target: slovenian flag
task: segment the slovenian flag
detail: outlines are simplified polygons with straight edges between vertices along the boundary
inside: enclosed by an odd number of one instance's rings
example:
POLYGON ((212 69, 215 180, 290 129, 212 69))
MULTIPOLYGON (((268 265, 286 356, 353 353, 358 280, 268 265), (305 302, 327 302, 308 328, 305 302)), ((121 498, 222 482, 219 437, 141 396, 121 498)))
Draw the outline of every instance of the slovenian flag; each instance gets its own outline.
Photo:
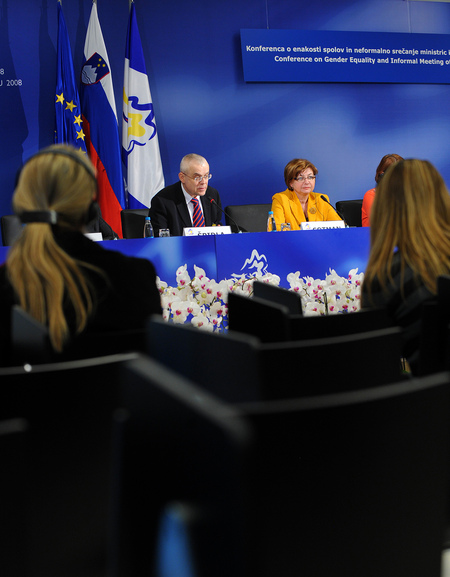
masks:
POLYGON ((110 65, 97 13, 97 4, 93 2, 84 48, 84 63, 81 76, 81 93, 84 128, 89 155, 97 170, 98 188, 98 202, 101 208, 102 216, 118 235, 122 238, 121 218, 120 214, 122 209, 126 208, 121 159, 121 150, 110 65))
POLYGON ((55 142, 58 144, 70 144, 82 151, 87 152, 86 148, 80 104, 80 100, 75 80, 71 48, 65 21, 60 1, 58 1, 58 26, 57 49, 57 73, 55 106, 56 118, 56 127, 55 142))
POLYGON ((153 196, 164 187, 164 178, 161 160, 155 116, 140 36, 137 24, 134 2, 131 2, 125 55, 123 103, 122 144, 122 156, 126 172, 129 208, 144 208, 149 207, 153 196))

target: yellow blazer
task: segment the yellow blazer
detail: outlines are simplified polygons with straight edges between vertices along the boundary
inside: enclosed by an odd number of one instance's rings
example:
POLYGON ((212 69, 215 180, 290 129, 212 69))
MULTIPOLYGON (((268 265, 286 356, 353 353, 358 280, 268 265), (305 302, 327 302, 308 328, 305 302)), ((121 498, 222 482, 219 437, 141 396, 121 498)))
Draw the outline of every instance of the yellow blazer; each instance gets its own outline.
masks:
MULTIPOLYGON (((276 194, 272 198, 272 209, 277 226, 285 222, 291 224, 291 230, 300 230, 300 224, 306 220, 300 201, 295 192, 288 189, 284 191, 276 194)), ((320 193, 311 192, 308 201, 308 221, 327 221, 342 220, 338 215, 331 205, 323 200, 320 193)), ((327 196, 323 196, 329 200, 327 196)))

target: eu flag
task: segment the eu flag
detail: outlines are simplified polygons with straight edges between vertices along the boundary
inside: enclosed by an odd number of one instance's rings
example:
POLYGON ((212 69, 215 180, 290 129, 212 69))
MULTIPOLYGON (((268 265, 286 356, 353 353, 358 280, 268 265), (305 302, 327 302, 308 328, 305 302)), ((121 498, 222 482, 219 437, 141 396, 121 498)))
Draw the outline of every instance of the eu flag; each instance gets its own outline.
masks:
POLYGON ((76 87, 71 49, 64 17, 62 10, 61 2, 58 0, 58 28, 57 51, 57 71, 56 94, 55 106, 56 110, 56 131, 55 142, 59 144, 64 143, 70 144, 83 151, 87 152, 83 127, 79 95, 76 87))

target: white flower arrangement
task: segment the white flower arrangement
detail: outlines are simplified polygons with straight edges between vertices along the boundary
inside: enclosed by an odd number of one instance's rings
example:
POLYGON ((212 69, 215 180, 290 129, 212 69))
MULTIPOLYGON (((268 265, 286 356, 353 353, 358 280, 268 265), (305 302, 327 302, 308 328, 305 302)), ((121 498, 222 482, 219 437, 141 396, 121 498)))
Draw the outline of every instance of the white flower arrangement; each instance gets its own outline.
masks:
MULTIPOLYGON (((213 279, 209 279, 203 269, 194 265, 195 274, 192 279, 187 271, 187 264, 178 268, 176 273, 177 287, 171 287, 157 277, 157 285, 160 293, 164 320, 176 323, 184 323, 189 322, 200 328, 211 331, 222 331, 226 329, 228 318, 228 292, 235 292, 251 298, 253 294, 253 282, 256 280, 279 286, 280 277, 269 273, 251 276, 243 275, 217 282, 213 279)), ((346 278, 337 275, 336 271, 330 269, 324 280, 314 279, 310 277, 300 277, 300 272, 290 273, 287 277, 291 290, 298 293, 302 298, 303 315, 319 315, 345 313, 357 311, 361 308, 361 289, 364 273, 358 273, 358 269, 352 269, 346 278)))

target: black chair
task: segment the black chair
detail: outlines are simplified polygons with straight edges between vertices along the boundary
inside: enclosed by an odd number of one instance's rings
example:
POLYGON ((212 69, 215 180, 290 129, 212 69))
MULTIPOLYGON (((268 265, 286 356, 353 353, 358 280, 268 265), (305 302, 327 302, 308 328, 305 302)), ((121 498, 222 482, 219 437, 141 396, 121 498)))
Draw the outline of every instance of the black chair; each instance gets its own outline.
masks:
POLYGON ((134 353, 79 361, 7 368, 0 369, 0 421, 20 420, 26 424, 25 431, 15 449, 14 469, 7 468, 10 461, 2 459, 1 498, 2 524, 7 522, 4 516, 14 502, 15 523, 12 527, 15 539, 11 533, 7 540, 0 543, 0 575, 12 575, 4 564, 13 556, 18 567, 26 567, 21 574, 31 577, 42 575, 49 577, 88 575, 106 575, 111 571, 107 557, 110 521, 110 491, 112 484, 112 475, 113 414, 122 406, 119 377, 121 364, 135 358, 134 353), (7 543, 10 550, 3 551, 7 543))
POLYGON ((8 357, 2 356, 2 366, 11 366, 27 364, 41 364, 51 362, 54 360, 56 354, 53 350, 49 336, 48 328, 36 320, 19 306, 15 305, 12 309, 11 318, 11 348, 8 352, 8 357))
POLYGON ((286 306, 273 302, 255 297, 248 297, 231 292, 228 295, 228 327, 230 331, 243 333, 257 337, 261 342, 277 342, 290 340, 289 310, 286 306))
POLYGON ((426 302, 422 305, 420 321, 419 350, 418 357, 414 370, 419 376, 424 376, 443 371, 446 365, 446 359, 450 359, 450 355, 447 355, 449 332, 449 319, 444 310, 441 310, 437 299, 426 302))
POLYGON ((232 232, 239 232, 238 227, 244 232, 263 232, 267 231, 267 225, 268 213, 271 209, 271 204, 248 204, 244 205, 230 205, 225 208, 225 216, 226 224, 231 227, 232 232))
MULTIPOLYGON (((168 575, 189 574, 198 577, 241 575, 242 544, 244 537, 244 528, 240 522, 242 502, 239 498, 243 476, 243 456, 249 441, 249 432, 244 422, 229 420, 230 414, 236 411, 199 387, 148 358, 140 358, 121 367, 123 411, 116 414, 114 453, 117 473, 116 482, 112 488, 114 516, 111 523, 113 534, 110 550, 113 556, 111 567, 115 567, 114 575, 168 575), (183 556, 172 533, 164 532, 165 520, 175 515, 178 520, 177 525, 186 538, 187 556, 183 556), (171 555, 171 571, 155 571, 168 548, 171 555), (183 571, 177 572, 175 564, 180 564, 183 571), (191 560, 193 565, 188 572, 187 565, 191 560)), ((180 351, 172 349, 173 357, 180 351)))
POLYGON ((336 393, 379 386, 393 382, 398 382, 404 378, 401 369, 401 330, 398 326, 381 330, 342 336, 280 343, 261 343, 260 348, 263 365, 263 378, 261 396, 265 399, 283 399, 336 393))
POLYGON ((372 331, 392 327, 394 323, 384 308, 382 309, 363 309, 357 312, 332 314, 326 315, 314 315, 308 316, 292 315, 289 320, 290 328, 290 338, 292 341, 330 337, 334 337, 372 331))
POLYGON ((122 477, 116 487, 119 534, 114 549, 125 574, 148 574, 155 557, 156 525, 167 505, 176 503, 181 526, 185 528, 197 577, 215 576, 260 577, 308 575, 346 577, 399 577, 440 577, 440 570, 450 463, 449 438, 450 387, 448 374, 361 391, 295 400, 238 404, 231 407, 216 401, 195 386, 158 376, 148 359, 136 359, 122 368, 125 412, 123 416, 115 452, 122 477))
POLYGON ((1 230, 3 246, 11 246, 14 242, 20 235, 22 230, 22 224, 18 216, 14 215, 3 215, 0 220, 1 226, 1 230))
POLYGON ((362 227, 362 217, 361 212, 363 199, 357 199, 355 200, 345 200, 336 202, 336 208, 338 212, 343 216, 345 221, 348 226, 355 227, 362 227))
POLYGON ((32 506, 29 500, 25 498, 26 493, 28 468, 26 455, 28 450, 30 430, 29 424, 24 418, 12 418, 4 420, 0 419, 0 461, 2 465, 2 475, 0 483, 1 490, 0 497, 2 521, 0 525, 0 569, 2 574, 14 577, 22 577, 29 574, 28 560, 25 556, 16 554, 22 550, 20 545, 24 540, 24 527, 23 523, 28 507, 32 506))
POLYGON ((290 291, 284 288, 255 280, 253 284, 253 295, 255 297, 277 303, 288 307, 289 314, 296 315, 302 315, 302 303, 300 295, 293 291, 290 291))
POLYGON ((259 356, 259 340, 239 333, 212 333, 187 325, 169 323, 154 315, 147 323, 147 354, 160 363, 195 383, 203 389, 225 401, 234 403, 261 399, 261 384, 263 366, 259 356))
POLYGON ((67 344, 62 352, 56 352, 51 345, 48 328, 37 321, 27 313, 20 306, 14 306, 12 311, 11 330, 11 348, 6 355, 2 353, 1 358, 3 366, 10 366, 27 364, 40 364, 84 359, 133 352, 146 352, 146 332, 144 328, 128 329, 100 332, 84 332, 74 338, 67 344))
POLYGON ((352 577, 440 576, 445 507, 448 495, 449 467, 449 374, 440 374, 426 379, 350 393, 282 402, 252 404, 242 407, 242 416, 252 424, 256 441, 250 464, 248 493, 243 498, 248 515, 245 548, 249 561, 248 577, 296 576, 301 575, 352 577))
POLYGON ((421 310, 420 329, 419 357, 417 365, 417 374, 422 376, 450 369, 450 275, 441 275, 437 281, 437 297, 424 303, 421 310))
POLYGON ((147 324, 148 354, 160 363, 195 383, 206 391, 229 403, 303 397, 309 395, 319 395, 372 387, 402 380, 400 362, 401 354, 400 329, 397 327, 355 335, 325 338, 295 342, 261 342, 253 336, 229 330, 227 334, 214 334, 191 327, 166 322, 157 317, 152 317, 147 324))
MULTIPOLYGON (((302 316, 301 314, 290 314, 287 304, 283 305, 271 300, 255 297, 247 297, 231 292, 228 297, 229 330, 255 336, 263 343, 310 340, 327 337, 335 337, 379 330, 394 326, 385 309, 366 309, 356 312, 325 315, 302 316)), ((292 299, 289 293, 286 298, 292 299)), ((265 286, 263 290, 269 291, 265 286)), ((282 294, 280 299, 286 295, 282 294)))
POLYGON ((83 333, 78 337, 73 339, 61 355, 57 355, 57 359, 66 360, 79 359, 116 354, 122 354, 134 352, 145 352, 146 348, 146 332, 144 328, 135 328, 101 332, 91 332, 83 333))
POLYGON ((145 218, 148 214, 149 210, 147 209, 123 209, 121 212, 121 217, 122 229, 123 237, 127 239, 136 238, 143 238, 143 232, 144 228, 145 218))
POLYGON ((84 230, 85 233, 101 233, 103 240, 115 240, 120 239, 118 235, 112 228, 102 217, 101 209, 97 202, 93 202, 89 210, 89 222, 85 225, 84 230))
MULTIPOLYGON (((138 384, 122 371, 125 364, 138 358, 134 353, 86 360, 0 369, 0 454, 2 465, 0 506, 2 513, 0 552, 0 574, 10 576, 48 577, 146 574, 146 572, 130 573, 123 569, 122 561, 129 558, 119 537, 124 518, 119 514, 120 501, 114 491, 123 489, 122 444, 130 439, 121 436, 126 419, 136 424, 136 398, 141 410, 138 417, 151 418, 157 451, 152 452, 149 463, 142 463, 140 434, 132 436, 128 451, 138 454, 142 478, 151 470, 151 478, 145 492, 155 511, 165 495, 166 485, 160 481, 170 479, 169 472, 179 479, 183 470, 183 489, 196 496, 208 512, 214 488, 210 478, 219 479, 220 485, 229 490, 228 480, 237 474, 234 462, 227 459, 224 451, 229 450, 231 459, 238 458, 243 426, 225 422, 214 399, 208 400, 205 393, 193 395, 193 413, 206 422, 206 436, 191 426, 196 417, 180 419, 181 410, 174 414, 167 411, 155 392, 164 387, 177 391, 174 395, 190 402, 184 391, 189 385, 184 379, 150 359, 144 359, 146 376, 145 390, 140 390, 138 384), (210 462, 210 476, 204 475, 199 463, 210 462), (148 394, 156 402, 150 405, 143 402, 148 394), (161 421, 151 416, 159 408, 164 410, 159 414, 161 421), (182 447, 190 449, 184 455, 182 447)), ((126 514, 134 515, 124 537, 137 536, 132 543, 138 550, 137 560, 144 558, 151 576, 153 541, 142 541, 148 529, 153 536, 158 528, 158 517, 142 517, 139 511, 145 509, 145 498, 136 509, 126 509, 126 514)), ((226 516, 235 511, 238 504, 224 497, 226 516)), ((214 533, 221 544, 223 531, 220 525, 214 533)))

